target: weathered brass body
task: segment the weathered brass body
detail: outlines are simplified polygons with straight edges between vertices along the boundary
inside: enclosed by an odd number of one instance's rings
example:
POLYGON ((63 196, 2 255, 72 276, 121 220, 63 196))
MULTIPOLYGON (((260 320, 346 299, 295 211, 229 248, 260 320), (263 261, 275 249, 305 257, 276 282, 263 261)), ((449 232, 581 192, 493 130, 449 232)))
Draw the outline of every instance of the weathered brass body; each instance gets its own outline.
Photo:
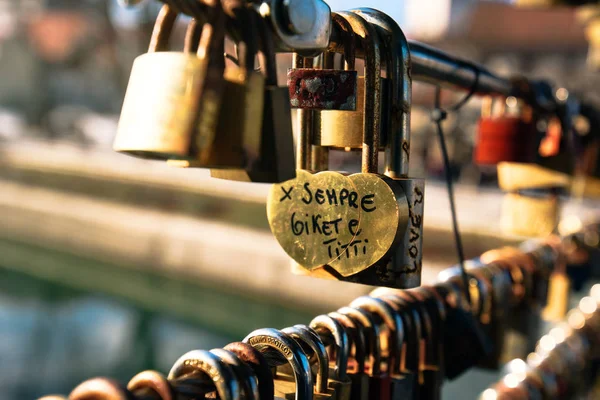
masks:
MULTIPOLYGON (((258 51, 257 34, 257 25, 258 19, 254 12, 238 4, 233 10, 228 4, 228 12, 234 15, 241 26, 240 33, 242 40, 239 45, 241 49, 238 62, 227 65, 222 77, 223 85, 223 100, 218 112, 218 116, 216 128, 212 135, 198 136, 197 147, 202 150, 202 156, 194 159, 181 161, 176 160, 169 163, 175 166, 206 168, 223 168, 227 169, 244 168, 253 163, 259 156, 261 152, 261 134, 263 123, 265 76, 258 72, 254 71, 254 62, 258 51)), ((187 36, 192 38, 202 35, 192 33, 187 36)), ((193 47, 194 43, 186 43, 186 47, 193 47)), ((224 54, 224 42, 221 46, 224 54)), ((199 24, 194 27, 200 28, 199 24)))
POLYGON ((172 159, 167 161, 169 165, 177 167, 196 168, 225 168, 230 169, 245 168, 250 160, 256 159, 260 151, 261 142, 262 116, 264 97, 264 77, 257 73, 249 73, 236 66, 228 66, 224 75, 223 103, 219 111, 214 135, 198 136, 197 147, 203 150, 198 157, 184 160, 172 159))
POLYGON ((146 158, 167 158, 171 157, 186 158, 191 157, 190 151, 192 136, 190 132, 196 121, 195 105, 197 94, 193 84, 203 77, 203 62, 196 57, 177 53, 142 54, 134 63, 114 145, 116 151, 146 158), (156 98, 155 93, 169 93, 168 97, 156 98), (158 74, 169 78, 167 79, 155 79, 158 74))
POLYGON ((224 40, 224 22, 221 16, 210 22, 212 29, 207 31, 198 53, 166 51, 168 41, 177 13, 168 5, 164 5, 157 19, 148 53, 140 56, 135 60, 127 90, 114 144, 114 150, 139 157, 162 160, 175 158, 181 160, 204 159, 213 141, 218 119, 218 114, 221 104, 223 65, 215 55, 215 44, 224 40))
MULTIPOLYGON (((246 137, 250 144, 247 149, 245 164, 242 168, 211 169, 211 177, 237 181, 270 183, 281 182, 295 177, 294 147, 289 94, 286 87, 279 87, 277 81, 277 68, 272 37, 262 20, 258 25, 261 41, 259 57, 265 82, 264 93, 264 104, 261 114, 254 104, 254 97, 245 98, 247 112, 253 113, 245 117, 254 119, 260 118, 260 132, 249 132, 246 137)), ((238 123, 237 119, 223 113, 223 117, 231 124, 238 123)))

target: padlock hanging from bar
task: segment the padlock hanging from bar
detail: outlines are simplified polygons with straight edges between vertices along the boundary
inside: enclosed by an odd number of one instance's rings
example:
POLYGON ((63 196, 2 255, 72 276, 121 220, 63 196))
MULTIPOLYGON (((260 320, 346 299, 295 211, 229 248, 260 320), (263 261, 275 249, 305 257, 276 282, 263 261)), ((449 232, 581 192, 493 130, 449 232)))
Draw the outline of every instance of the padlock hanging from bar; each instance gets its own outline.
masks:
MULTIPOLYGON (((345 54, 346 66, 340 73, 347 72, 353 65, 354 54, 347 51, 358 48, 352 44, 352 40, 360 41, 365 60, 365 91, 362 111, 317 111, 312 107, 298 110, 299 134, 297 140, 297 152, 298 178, 273 187, 268 202, 268 215, 272 231, 284 249, 295 260, 297 273, 367 284, 402 288, 418 286, 420 282, 424 184, 423 180, 407 179, 410 145, 409 126, 410 118, 411 82, 407 69, 409 53, 408 44, 401 30, 392 19, 375 10, 362 9, 355 12, 333 13, 334 27, 344 33, 346 47, 338 45, 345 54), (328 153, 338 148, 350 147, 355 145, 318 146, 321 135, 318 128, 323 114, 333 112, 343 115, 362 114, 362 118, 353 118, 359 132, 362 152, 361 173, 348 176, 328 170, 328 153), (382 86, 382 61, 388 72, 389 87, 384 97, 382 86), (385 149, 385 176, 378 173, 379 150, 385 149), (386 126, 388 138, 384 146, 380 145, 382 125, 386 126)), ((313 69, 310 76, 317 77, 321 71, 327 77, 332 76, 330 58, 326 53, 323 58, 326 70, 313 69)), ((295 68, 313 67, 312 59, 306 60, 296 54, 295 68)), ((290 93, 298 86, 297 80, 291 79, 290 93)), ((291 70, 289 76, 299 78, 291 70)))
MULTIPOLYGON (((178 14, 170 5, 164 5, 156 20, 148 52, 135 59, 123 106, 113 147, 116 151, 139 157, 158 160, 176 159, 181 160, 196 160, 208 157, 210 148, 214 142, 218 113, 221 107, 221 101, 224 88, 224 62, 220 48, 224 40, 225 32, 224 14, 220 6, 216 8, 212 19, 202 26, 202 43, 195 55, 188 49, 184 52, 167 51, 169 37, 178 14)), ((196 22, 192 19, 189 28, 193 28, 196 22)))

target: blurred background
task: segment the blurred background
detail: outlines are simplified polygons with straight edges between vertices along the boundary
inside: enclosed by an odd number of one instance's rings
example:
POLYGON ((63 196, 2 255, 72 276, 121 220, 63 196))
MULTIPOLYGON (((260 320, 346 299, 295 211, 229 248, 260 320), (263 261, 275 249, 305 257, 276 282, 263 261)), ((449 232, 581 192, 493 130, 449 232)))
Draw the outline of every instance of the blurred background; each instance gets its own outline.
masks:
MULTIPOLYGON (((115 0, 0 0, 0 399, 32 399, 47 393, 67 393, 78 383, 93 376, 110 376, 126 380, 144 368, 166 371, 179 356, 190 349, 216 347, 242 338, 254 328, 285 326, 308 322, 317 313, 331 310, 370 290, 366 287, 294 276, 289 272, 289 260, 270 234, 264 208, 268 185, 240 184, 210 179, 205 171, 172 169, 162 163, 139 160, 113 153, 111 147, 133 59, 146 50, 159 3, 151 0, 133 9, 122 8, 115 0)), ((492 2, 459 0, 407 0, 400 2, 368 0, 331 0, 332 10, 363 6, 377 7, 395 17, 408 36, 482 63, 501 75, 522 74, 551 80, 594 101, 600 87, 600 76, 586 65, 588 50, 584 26, 573 9, 521 10, 492 2)), ((494 171, 481 170, 471 162, 475 127, 482 103, 475 98, 446 123, 455 179, 459 182, 456 202, 468 257, 524 238, 503 235, 497 225, 501 201, 494 171)), ((415 83, 411 176, 427 178, 423 281, 433 281, 440 270, 455 263, 447 196, 441 180, 443 167, 428 110, 433 103, 433 88, 415 83)), ((474 371, 444 388, 449 398, 472 398, 498 377, 492 373, 474 371)), ((594 215, 594 206, 582 200, 567 202, 563 214, 594 215)), ((334 167, 351 171, 359 166, 350 156, 332 160, 334 167)), ((180 47, 187 20, 181 17, 173 44, 180 47)), ((291 59, 284 54, 278 59, 282 84, 291 59)))

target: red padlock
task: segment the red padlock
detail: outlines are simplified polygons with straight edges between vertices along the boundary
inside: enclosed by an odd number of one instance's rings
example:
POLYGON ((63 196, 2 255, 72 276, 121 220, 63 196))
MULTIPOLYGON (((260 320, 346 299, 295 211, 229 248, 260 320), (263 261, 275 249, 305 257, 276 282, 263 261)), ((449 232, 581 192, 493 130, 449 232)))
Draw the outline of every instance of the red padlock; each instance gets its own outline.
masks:
POLYGON ((485 98, 482 108, 482 114, 478 126, 477 138, 474 153, 474 162, 479 165, 495 165, 501 162, 512 162, 529 163, 535 161, 537 154, 537 134, 535 121, 530 108, 513 97, 505 99, 497 99, 485 98))

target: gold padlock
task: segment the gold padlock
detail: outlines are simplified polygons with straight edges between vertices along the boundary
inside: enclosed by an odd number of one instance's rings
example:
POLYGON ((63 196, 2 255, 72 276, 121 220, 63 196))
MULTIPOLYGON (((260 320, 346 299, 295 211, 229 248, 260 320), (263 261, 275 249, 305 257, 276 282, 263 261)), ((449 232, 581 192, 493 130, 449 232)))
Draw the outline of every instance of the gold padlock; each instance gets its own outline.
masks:
MULTIPOLYGON (((284 181, 295 178, 294 147, 289 94, 286 87, 279 87, 277 81, 277 66, 272 35, 262 18, 256 17, 260 35, 260 48, 259 57, 261 69, 265 79, 264 96, 264 105, 262 115, 262 129, 257 138, 258 142, 252 141, 257 148, 249 156, 246 165, 243 169, 211 169, 211 176, 217 178, 238 181, 250 182, 273 183, 284 181)), ((247 97, 246 102, 254 102, 255 98, 247 97)), ((248 116, 248 118, 257 118, 260 114, 248 116)), ((227 118, 231 121, 238 122, 235 118, 227 118)), ((252 106, 246 109, 251 110, 252 106)))
MULTIPOLYGON (((264 105, 264 90, 265 78, 261 73, 254 71, 254 62, 258 51, 257 34, 257 22, 256 11, 246 7, 242 2, 232 1, 224 3, 228 6, 225 10, 231 17, 235 18, 242 29, 240 33, 241 41, 238 45, 239 60, 237 65, 227 64, 222 78, 224 86, 222 104, 218 111, 217 125, 213 135, 198 136, 197 147, 203 151, 201 156, 192 160, 186 159, 173 159, 168 161, 169 165, 181 167, 238 169, 246 168, 257 160, 261 151, 261 144, 262 116, 264 105)), ((188 31, 201 28, 200 24, 190 25, 188 31)), ((195 33, 188 33, 185 39, 197 37, 195 33)), ((224 52, 224 42, 220 43, 222 55, 224 52)), ((188 44, 186 39, 186 47, 192 47, 193 43, 188 44)))
MULTIPOLYGON (((352 190, 345 187, 345 200, 349 191, 354 191, 353 198, 374 200, 367 210, 355 206, 350 215, 326 197, 319 209, 307 210, 310 197, 306 189, 321 189, 320 199, 329 194, 333 195, 333 186, 322 187, 326 179, 333 180, 335 173, 328 170, 328 152, 341 148, 351 148, 354 144, 324 147, 310 144, 323 144, 323 129, 319 130, 323 115, 333 111, 298 110, 303 113, 298 141, 298 168, 302 170, 323 171, 302 180, 290 181, 272 189, 268 203, 268 213, 273 233, 297 264, 293 268, 294 273, 372 285, 402 288, 420 285, 424 192, 424 180, 407 178, 410 149, 410 120, 411 82, 407 67, 409 59, 408 42, 395 22, 378 11, 370 9, 360 9, 353 12, 334 13, 333 21, 337 24, 342 37, 352 34, 360 41, 365 61, 365 87, 362 116, 357 128, 361 133, 360 147, 362 151, 361 173, 349 176, 352 190), (327 216, 324 221, 351 225, 351 232, 338 232, 330 237, 319 237, 312 216, 327 216), (307 231, 311 231, 311 237, 292 237, 290 209, 296 212, 295 221, 299 216, 307 231), (385 142, 385 176, 377 172, 383 124, 389 127, 389 137, 385 142), (382 63, 385 59, 390 92, 382 95, 382 63), (374 244, 372 240, 375 236, 381 240, 374 244), (328 245, 323 249, 319 249, 319 243, 328 245), (322 262, 329 257, 330 261, 323 266, 322 262), (338 233, 344 239, 336 241, 338 233), (307 202, 302 204, 302 194, 307 202)), ((355 54, 348 54, 347 40, 332 44, 331 48, 340 52, 342 48, 345 58, 351 61, 355 54)), ((336 194, 343 188, 336 188, 336 194)), ((349 111, 339 111, 340 115, 349 111)))
MULTIPOLYGON (((315 145, 337 149, 362 150, 363 136, 362 128, 364 119, 365 79, 364 75, 357 78, 356 107, 356 111, 325 110, 321 112, 321 120, 320 135, 318 135, 318 142, 314 143, 315 145)), ((384 144, 379 145, 384 147, 384 144)))
POLYGON ((219 49, 224 39, 225 24, 224 15, 219 5, 214 7, 214 17, 203 25, 202 42, 197 54, 169 51, 165 51, 177 14, 171 6, 165 4, 157 17, 149 48, 149 52, 138 57, 134 63, 123 106, 114 145, 116 151, 143 158, 163 160, 175 158, 183 160, 200 159, 206 157, 208 148, 214 139, 223 88, 223 77, 224 61, 219 49))
MULTIPOLYGON (((363 146, 364 133, 363 129, 365 122, 365 89, 366 81, 365 76, 358 76, 356 79, 356 106, 353 111, 343 110, 325 110, 320 113, 320 127, 319 134, 313 136, 313 145, 335 149, 354 150, 362 150, 363 146)), ((356 36, 351 25, 344 16, 339 13, 334 13, 332 17, 334 24, 338 25, 345 35, 344 50, 344 71, 351 71, 355 70, 355 55, 353 52, 356 47, 356 36)), ((384 91, 387 86, 388 81, 380 77, 380 90, 384 91)), ((378 146, 382 149, 385 145, 385 141, 380 138, 378 146)), ((381 133, 386 132, 386 129, 380 129, 381 133)), ((380 102, 380 104, 387 104, 387 102, 380 102)))
POLYGON ((410 52, 407 39, 398 25, 392 18, 377 10, 366 8, 354 11, 375 26, 386 51, 386 69, 389 81, 388 106, 382 109, 387 113, 382 120, 387 120, 388 132, 385 151, 385 174, 394 179, 395 183, 401 186, 407 198, 409 213, 408 224, 404 234, 387 263, 370 270, 359 277, 361 283, 398 288, 419 287, 421 280, 425 183, 423 179, 409 178, 408 171, 410 152, 410 112, 412 101, 412 81, 410 75, 410 52))
MULTIPOLYGON (((381 132, 381 55, 379 49, 380 35, 374 27, 357 13, 335 13, 334 22, 347 25, 344 31, 352 32, 363 41, 366 49, 364 119, 361 125, 362 172, 346 177, 337 172, 327 171, 326 157, 319 163, 309 154, 310 146, 299 147, 297 179, 273 186, 269 196, 267 212, 272 231, 286 252, 309 274, 315 276, 329 275, 339 279, 370 284, 386 284, 398 287, 414 286, 420 279, 420 260, 420 248, 423 194, 422 180, 394 179, 377 173, 381 132), (398 259, 401 265, 390 273, 386 271, 390 257, 398 259), (310 168, 323 171, 313 175, 306 171, 310 168), (407 199, 406 189, 410 190, 411 205, 407 199), (408 235, 408 225, 415 225, 408 235), (414 280, 404 278, 417 275, 414 280)), ((393 155, 393 161, 386 159, 386 172, 395 177, 405 176, 408 151, 407 132, 397 135, 389 142, 398 148, 387 153, 393 155)), ((311 123, 305 125, 300 133, 299 142, 309 143, 316 134, 311 123)), ((394 75, 394 83, 401 79, 394 75)), ((396 119, 386 114, 389 120, 396 119)))

